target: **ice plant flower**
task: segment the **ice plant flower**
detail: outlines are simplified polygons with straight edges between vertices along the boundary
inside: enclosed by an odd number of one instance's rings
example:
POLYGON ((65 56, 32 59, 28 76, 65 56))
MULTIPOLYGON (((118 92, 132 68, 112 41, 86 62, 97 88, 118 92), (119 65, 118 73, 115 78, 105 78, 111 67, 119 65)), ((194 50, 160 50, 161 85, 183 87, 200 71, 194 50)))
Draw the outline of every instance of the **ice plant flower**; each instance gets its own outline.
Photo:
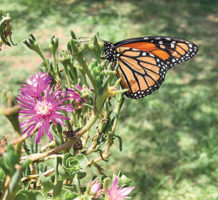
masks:
POLYGON ((109 198, 109 200, 123 200, 129 198, 128 196, 134 188, 135 187, 128 187, 124 188, 123 186, 119 188, 118 187, 118 179, 119 178, 115 177, 114 181, 113 181, 111 189, 109 189, 107 188, 106 190, 108 194, 109 198))
POLYGON ((101 189, 102 185, 99 181, 97 177, 95 180, 94 178, 94 180, 91 184, 90 192, 92 196, 93 194, 93 198, 96 199, 100 197, 103 193, 103 190, 101 189))
MULTIPOLYGON (((27 133, 27 139, 31 135, 35 128, 38 128, 38 132, 36 138, 36 143, 39 143, 40 139, 44 134, 46 132, 50 140, 53 140, 53 137, 50 131, 51 124, 57 125, 57 123, 62 124, 60 125, 66 126, 64 120, 69 120, 69 118, 62 115, 62 111, 72 112, 74 109, 71 104, 63 105, 68 100, 72 98, 68 96, 67 97, 67 93, 58 88, 54 91, 54 86, 50 87, 51 86, 45 84, 43 87, 47 89, 42 91, 42 89, 38 89, 39 81, 46 80, 39 76, 37 77, 32 77, 32 82, 37 81, 33 85, 37 87, 37 97, 32 96, 34 90, 30 91, 32 92, 22 90, 22 94, 17 97, 18 102, 21 107, 20 111, 19 111, 21 115, 20 118, 28 118, 24 120, 26 121, 20 123, 20 127, 25 129, 21 132, 24 134, 27 133)), ((34 87, 30 87, 31 89, 36 88, 34 87)))
POLYGON ((50 76, 46 73, 39 73, 37 74, 32 76, 24 82, 26 83, 24 84, 23 84, 21 89, 20 90, 21 94, 26 95, 28 95, 32 97, 36 97, 41 96, 42 92, 48 87, 52 80, 50 76))
MULTIPOLYGON (((78 91, 77 91, 74 89, 68 89, 70 88, 67 89, 68 95, 68 96, 72 97, 76 102, 81 103, 82 107, 83 106, 83 102, 86 102, 86 99, 85 98, 81 98, 81 96, 78 91)), ((77 89, 80 89, 78 90, 82 91, 82 87, 80 85, 76 85, 77 89)))

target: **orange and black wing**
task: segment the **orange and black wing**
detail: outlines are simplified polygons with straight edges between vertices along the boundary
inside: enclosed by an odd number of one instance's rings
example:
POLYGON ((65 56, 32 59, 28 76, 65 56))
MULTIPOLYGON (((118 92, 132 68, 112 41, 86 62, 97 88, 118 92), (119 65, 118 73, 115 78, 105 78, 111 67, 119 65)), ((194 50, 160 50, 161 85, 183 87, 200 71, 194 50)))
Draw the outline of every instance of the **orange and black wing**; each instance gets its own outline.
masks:
POLYGON ((104 48, 105 58, 110 62, 118 62, 119 65, 117 73, 121 80, 121 87, 128 90, 125 94, 129 97, 134 99, 141 98, 152 93, 154 91, 158 89, 164 80, 167 71, 176 65, 186 61, 192 58, 198 52, 198 48, 195 44, 191 42, 186 40, 169 37, 160 37, 158 36, 154 37, 150 37, 134 38, 121 41, 113 44, 104 40, 104 48))
POLYGON ((164 80, 166 72, 170 69, 176 65, 186 61, 192 58, 198 52, 198 48, 195 44, 191 42, 186 40, 169 37, 144 37, 142 38, 134 38, 121 41, 117 43, 113 44, 116 50, 116 57, 110 59, 113 60, 117 60, 119 64, 118 71, 117 70, 118 75, 121 79, 121 84, 122 88, 127 89, 126 95, 131 98, 137 99, 138 98, 142 98, 147 95, 158 89, 164 80))
POLYGON ((137 49, 133 49, 128 47, 118 47, 117 50, 119 52, 118 59, 118 64, 119 64, 117 72, 118 75, 121 79, 121 84, 122 88, 127 89, 126 96, 135 99, 142 98, 150 94, 154 91, 158 89, 164 80, 167 69, 167 65, 159 58, 155 54, 149 53, 144 52, 137 49))
POLYGON ((134 38, 121 41, 114 44, 114 45, 117 49, 118 54, 119 52, 118 48, 122 47, 122 48, 126 47, 130 49, 137 49, 143 52, 150 53, 154 54, 155 56, 165 62, 167 66, 167 70, 175 66, 176 65, 186 61, 192 58, 198 51, 198 47, 192 42, 186 40, 174 38, 172 37, 165 37, 158 36, 154 37, 148 37, 134 38))

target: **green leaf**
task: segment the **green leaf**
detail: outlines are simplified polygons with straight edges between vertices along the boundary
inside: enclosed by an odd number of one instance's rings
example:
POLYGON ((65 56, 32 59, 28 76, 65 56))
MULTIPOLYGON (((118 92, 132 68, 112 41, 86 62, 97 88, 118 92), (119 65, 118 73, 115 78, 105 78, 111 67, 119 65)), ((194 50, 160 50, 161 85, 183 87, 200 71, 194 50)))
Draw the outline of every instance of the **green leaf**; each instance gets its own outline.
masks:
POLYGON ((15 192, 14 191, 18 186, 19 180, 21 179, 22 173, 22 169, 17 169, 15 173, 13 175, 10 182, 9 189, 11 192, 15 192))
POLYGON ((39 176, 40 177, 40 181, 43 187, 43 193, 45 193, 53 189, 54 188, 54 184, 52 182, 49 177, 45 177, 41 172, 39 176))
POLYGON ((70 177, 74 176, 74 174, 78 172, 79 170, 80 172, 81 167, 79 162, 72 154, 69 153, 65 154, 65 155, 63 159, 63 166, 62 166, 65 171, 67 172, 70 177))
POLYGON ((46 200, 45 196, 43 195, 44 194, 38 191, 32 191, 34 190, 30 191, 29 190, 28 197, 29 195, 29 200, 46 200))
POLYGON ((5 172, 6 173, 8 174, 9 172, 5 165, 3 158, 0 157, 0 166, 5 172))
POLYGON ((59 136, 58 135, 57 131, 55 130, 55 126, 53 126, 53 129, 51 131, 55 141, 59 146, 60 144, 61 146, 62 142, 59 136))
POLYGON ((91 196, 87 195, 83 195, 81 199, 82 200, 92 200, 93 198, 91 196))
POLYGON ((76 158, 79 162, 79 163, 82 168, 86 168, 88 165, 88 159, 86 158, 87 157, 82 154, 78 154, 76 157, 76 158))
POLYGON ((60 164, 61 166, 62 160, 60 157, 57 157, 55 160, 54 164, 55 178, 57 181, 59 177, 59 168, 58 170, 59 166, 60 164))
POLYGON ((79 179, 83 179, 86 175, 87 173, 83 171, 79 171, 77 174, 79 179))
POLYGON ((24 169, 28 167, 31 162, 30 160, 27 160, 22 163, 22 168, 24 169))
POLYGON ((5 172, 1 167, 0 170, 0 182, 4 182, 3 181, 5 177, 5 172))
POLYGON ((10 174, 8 175, 12 176, 14 174, 15 170, 16 170, 14 166, 19 163, 19 158, 16 152, 11 144, 9 144, 7 150, 6 157, 5 155, 4 162, 6 167, 9 171, 10 174))
POLYGON ((16 200, 44 200, 46 199, 42 193, 38 191, 32 191, 34 190, 29 191, 24 189, 23 190, 19 190, 21 191, 17 192, 15 199, 16 200))
POLYGON ((62 167, 58 169, 59 174, 62 180, 66 179, 68 176, 67 171, 66 173, 65 169, 63 169, 62 167))
POLYGON ((61 191, 55 199, 60 200, 66 200, 66 196, 68 199, 68 195, 69 195, 73 194, 73 198, 70 199, 69 197, 70 200, 74 200, 75 196, 76 198, 77 196, 78 195, 71 190, 65 189, 63 186, 61 191))
POLYGON ((119 148, 121 152, 122 150, 122 138, 120 136, 116 135, 113 136, 118 139, 119 143, 119 148))
POLYGON ((57 197, 61 191, 62 190, 63 182, 64 181, 58 180, 56 185, 54 185, 53 193, 53 197, 57 197))
POLYGON ((29 198, 28 191, 24 189, 24 190, 17 191, 19 192, 16 194, 15 200, 29 200, 29 198))
POLYGON ((78 195, 75 193, 68 193, 66 194, 64 199, 67 200, 71 200, 75 199, 78 195))
POLYGON ((40 163, 38 164, 39 170, 39 171, 43 173, 43 172, 47 171, 47 165, 44 163, 40 163))

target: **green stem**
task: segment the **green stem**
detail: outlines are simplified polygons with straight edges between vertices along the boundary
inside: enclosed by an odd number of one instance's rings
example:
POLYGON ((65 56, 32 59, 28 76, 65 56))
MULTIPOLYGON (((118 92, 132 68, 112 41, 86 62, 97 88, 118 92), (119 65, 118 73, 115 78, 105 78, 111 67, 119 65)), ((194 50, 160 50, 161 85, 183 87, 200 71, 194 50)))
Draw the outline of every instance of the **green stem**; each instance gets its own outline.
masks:
MULTIPOLYGON (((77 140, 73 139, 71 140, 70 140, 62 145, 59 146, 54 149, 50 150, 46 152, 35 154, 33 154, 26 158, 26 159, 30 159, 33 162, 45 157, 47 157, 49 155, 55 154, 68 148, 72 146, 77 140)), ((97 115, 93 114, 90 119, 87 123, 80 131, 76 133, 75 137, 79 138, 91 128, 99 117, 99 115, 97 115)))
POLYGON ((96 103, 95 108, 97 109, 94 109, 98 112, 96 113, 100 113, 103 107, 103 105, 107 97, 107 92, 108 91, 104 92, 103 96, 102 94, 96 94, 96 98, 95 105, 96 103))
POLYGON ((55 163, 56 161, 55 166, 56 164, 55 169, 55 179, 54 184, 56 185, 58 181, 58 174, 59 176, 58 171, 58 167, 59 163, 58 162, 58 158, 56 158, 56 159, 55 163))
POLYGON ((54 66, 56 70, 57 69, 57 65, 55 55, 56 54, 52 54, 54 66))
POLYGON ((63 134, 60 132, 58 132, 58 135, 61 140, 62 145, 64 143, 63 134))
POLYGON ((74 179, 76 188, 77 188, 77 193, 78 191, 80 197, 82 194, 81 189, 80 182, 78 178, 77 173, 74 179))
POLYGON ((46 65, 47 67, 47 71, 50 72, 50 68, 49 64, 43 55, 40 49, 37 51, 38 54, 42 59, 46 65))
POLYGON ((70 79, 69 71, 68 70, 68 66, 63 65, 64 67, 65 75, 67 83, 68 88, 71 88, 70 79))
POLYGON ((87 123, 77 134, 77 135, 81 137, 83 134, 89 130, 99 117, 99 115, 97 115, 93 114, 87 123))
POLYGON ((89 78, 95 91, 96 91, 97 88, 96 85, 95 81, 88 67, 81 54, 79 56, 78 54, 78 58, 77 56, 79 64, 83 67, 83 69, 89 78))
POLYGON ((60 83, 61 81, 61 79, 58 65, 56 61, 56 57, 55 54, 52 53, 53 60, 53 64, 54 66, 56 79, 57 83, 60 83))
POLYGON ((21 156, 22 146, 22 142, 24 141, 22 141, 18 143, 16 149, 17 155, 18 153, 19 159, 21 156))
POLYGON ((121 94, 121 97, 119 97, 117 105, 115 109, 115 115, 116 117, 111 130, 111 134, 114 134, 117 124, 118 120, 119 113, 122 105, 123 103, 124 98, 123 100, 123 94, 121 94))

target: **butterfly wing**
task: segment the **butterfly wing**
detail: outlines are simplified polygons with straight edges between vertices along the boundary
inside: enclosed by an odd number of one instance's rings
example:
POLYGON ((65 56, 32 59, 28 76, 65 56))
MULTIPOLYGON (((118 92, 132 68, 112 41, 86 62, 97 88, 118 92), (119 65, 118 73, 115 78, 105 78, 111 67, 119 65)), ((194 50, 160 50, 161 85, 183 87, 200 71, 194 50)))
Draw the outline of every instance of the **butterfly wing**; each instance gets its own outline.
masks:
POLYGON ((161 37, 158 36, 154 37, 148 37, 134 38, 121 41, 114 44, 116 48, 122 47, 126 47, 132 49, 137 49, 141 51, 154 54, 157 57, 166 63, 167 67, 167 71, 168 70, 176 65, 186 61, 192 58, 198 51, 198 47, 192 42, 186 40, 170 37, 161 37))
POLYGON ((126 96, 135 99, 142 98, 150 94, 154 91, 158 89, 164 80, 167 69, 167 65, 159 58, 155 54, 149 53, 144 52, 137 49, 133 49, 128 47, 118 47, 117 50, 119 53, 118 58, 118 62, 119 66, 117 72, 118 75, 121 79, 121 84, 122 88, 127 89, 126 96))
POLYGON ((128 97, 136 99, 138 98, 142 98, 147 95, 158 89, 164 80, 166 72, 170 69, 176 65, 186 61, 192 58, 198 52, 198 48, 195 44, 191 42, 186 40, 169 37, 150 37, 134 38, 121 41, 113 44, 104 40, 104 50, 106 58, 109 62, 113 62, 118 61, 119 66, 117 73, 121 80, 121 87, 129 91, 125 93, 128 97))

